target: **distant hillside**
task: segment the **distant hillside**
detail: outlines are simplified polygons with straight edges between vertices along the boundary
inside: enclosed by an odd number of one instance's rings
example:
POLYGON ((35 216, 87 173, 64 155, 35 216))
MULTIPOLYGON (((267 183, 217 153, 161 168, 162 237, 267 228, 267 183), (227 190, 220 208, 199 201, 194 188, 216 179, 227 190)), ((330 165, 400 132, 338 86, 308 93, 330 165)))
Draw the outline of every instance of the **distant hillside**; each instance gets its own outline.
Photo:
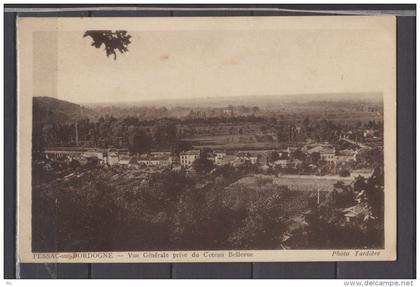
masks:
POLYGON ((167 99, 144 100, 125 102, 110 102, 86 103, 85 106, 91 108, 97 108, 113 106, 122 108, 131 107, 161 107, 172 108, 176 107, 193 108, 200 108, 209 107, 216 108, 225 107, 230 105, 235 106, 239 105, 250 106, 257 106, 261 108, 274 108, 279 106, 288 105, 292 103, 304 103, 313 104, 321 101, 323 106, 327 102, 334 102, 338 103, 349 102, 365 102, 382 103, 382 94, 380 93, 370 92, 372 93, 336 93, 314 94, 273 95, 245 96, 219 97, 207 97, 167 99))
POLYGON ((34 123, 38 124, 53 123, 68 123, 88 117, 91 121, 97 121, 101 117, 112 116, 116 118, 135 117, 141 120, 153 120, 161 118, 210 117, 225 117, 227 108, 231 109, 233 116, 268 116, 292 114, 316 114, 354 112, 363 112, 363 107, 373 105, 381 112, 382 102, 382 95, 378 93, 365 93, 363 94, 329 94, 317 95, 271 96, 247 97, 226 97, 182 99, 129 102, 116 102, 88 104, 81 105, 49 97, 33 97, 33 105, 34 123))
POLYGON ((63 123, 70 122, 84 118, 91 117, 93 112, 89 109, 73 103, 49 97, 33 97, 33 118, 34 122, 41 123, 54 123, 59 122, 63 123))

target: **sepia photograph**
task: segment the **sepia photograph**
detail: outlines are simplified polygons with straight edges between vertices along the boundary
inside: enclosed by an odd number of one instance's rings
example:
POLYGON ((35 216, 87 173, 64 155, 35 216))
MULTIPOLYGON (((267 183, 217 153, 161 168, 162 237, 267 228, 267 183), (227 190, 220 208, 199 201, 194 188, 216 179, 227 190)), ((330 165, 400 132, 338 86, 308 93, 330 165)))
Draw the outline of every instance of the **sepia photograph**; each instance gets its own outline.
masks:
POLYGON ((241 261, 356 261, 396 260, 396 113, 395 16, 318 16, 314 17, 134 18, 17 18, 18 89, 18 257, 21 262, 206 262, 241 261))

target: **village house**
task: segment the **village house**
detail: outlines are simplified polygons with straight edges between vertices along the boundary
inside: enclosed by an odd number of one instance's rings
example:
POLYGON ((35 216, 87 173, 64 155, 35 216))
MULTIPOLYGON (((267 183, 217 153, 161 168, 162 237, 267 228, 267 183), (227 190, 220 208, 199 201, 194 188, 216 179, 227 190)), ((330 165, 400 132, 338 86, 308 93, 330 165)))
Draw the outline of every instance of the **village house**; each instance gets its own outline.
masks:
POLYGON ((120 165, 129 165, 131 157, 128 155, 120 155, 118 163, 120 165))
POLYGON ((106 159, 106 163, 111 166, 116 165, 114 164, 118 164, 119 160, 119 158, 118 153, 114 152, 108 152, 106 159))
POLYGON ((223 165, 224 163, 224 158, 226 157, 226 153, 224 152, 216 152, 215 155, 214 160, 214 164, 217 165, 223 165))
POLYGON ((322 150, 321 149, 320 154, 321 160, 327 162, 335 162, 335 148, 326 148, 322 150))
POLYGON ((335 152, 336 154, 335 148, 329 145, 320 145, 310 150, 309 153, 311 154, 315 152, 317 152, 320 154, 320 158, 322 161, 329 162, 335 162, 335 152))
POLYGON ((355 220, 357 220, 357 218, 368 218, 372 216, 369 208, 366 204, 362 204, 358 204, 347 208, 344 208, 341 210, 347 222, 351 222, 355 220))
POLYGON ((363 137, 373 137, 375 132, 374 131, 373 129, 367 129, 363 131, 363 137))
POLYGON ((78 161, 82 165, 86 164, 89 160, 93 161, 97 161, 103 164, 107 163, 106 151, 101 149, 90 149, 74 147, 68 147, 66 148, 53 148, 45 150, 43 153, 47 159, 54 160, 63 160, 70 161, 74 160, 78 161))
POLYGON ((259 155, 258 150, 257 152, 241 151, 237 153, 237 157, 244 161, 245 163, 249 163, 253 165, 257 164, 258 163, 259 155))
POLYGON ((352 178, 356 178, 360 176, 366 178, 370 178, 372 176, 373 172, 373 170, 371 169, 356 169, 351 171, 350 175, 352 178))
POLYGON ((197 159, 198 159, 200 155, 200 151, 198 150, 188 150, 190 151, 182 152, 180 154, 180 163, 182 167, 188 167, 192 166, 193 162, 197 159))
POLYGON ((172 162, 172 157, 171 159, 170 153, 151 153, 149 154, 143 154, 139 157, 138 162, 139 164, 143 164, 148 167, 153 166, 170 166, 172 162))
POLYGON ((288 153, 284 153, 286 152, 282 153, 281 152, 280 158, 274 162, 275 167, 276 166, 280 166, 282 168, 288 167, 287 166, 289 162, 289 158, 288 153))
POLYGON ((151 158, 150 159, 150 164, 153 166, 159 166, 163 167, 170 166, 172 162, 171 157, 170 155, 163 155, 159 156, 155 156, 151 158))
POLYGON ((140 157, 139 155, 137 160, 139 164, 143 164, 147 166, 148 166, 149 159, 149 155, 147 154, 141 154, 140 157))
POLYGON ((43 151, 44 156, 48 159, 53 159, 51 160, 60 159, 69 159, 78 158, 82 156, 82 155, 86 150, 87 149, 75 148, 50 148, 52 149, 47 149, 43 151))
POLYGON ((309 145, 304 147, 303 149, 306 153, 310 155, 316 152, 320 154, 320 158, 322 161, 329 162, 335 162, 336 159, 335 154, 336 152, 334 147, 328 144, 319 144, 317 145, 309 145))
POLYGON ((353 161, 356 161, 356 152, 350 149, 345 149, 347 150, 343 150, 337 151, 335 156, 336 162, 341 163, 353 161))
POLYGON ((231 165, 236 167, 242 164, 244 164, 243 163, 240 158, 239 158, 235 155, 226 155, 223 159, 223 161, 221 165, 231 165))
POLYGON ((246 161, 248 161, 253 165, 257 164, 258 162, 258 155, 256 154, 250 154, 246 159, 246 161))
POLYGON ((182 170, 182 169, 181 165, 177 164, 173 164, 171 167, 171 170, 174 171, 178 172, 182 170))

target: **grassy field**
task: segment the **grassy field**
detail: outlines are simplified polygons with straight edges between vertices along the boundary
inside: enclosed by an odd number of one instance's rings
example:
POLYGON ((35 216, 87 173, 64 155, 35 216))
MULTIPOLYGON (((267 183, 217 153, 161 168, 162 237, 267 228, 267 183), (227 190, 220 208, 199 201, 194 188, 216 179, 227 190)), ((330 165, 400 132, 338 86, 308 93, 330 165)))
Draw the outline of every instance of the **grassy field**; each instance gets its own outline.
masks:
POLYGON ((286 175, 278 177, 272 176, 253 176, 245 177, 239 180, 238 183, 249 185, 258 185, 258 183, 261 179, 265 179, 267 181, 272 181, 273 184, 279 186, 287 186, 290 190, 299 191, 326 191, 324 192, 332 191, 334 187, 333 185, 339 181, 343 181, 346 185, 347 184, 351 183, 352 179, 350 178, 333 177, 325 176, 301 176, 286 175))
POLYGON ((239 149, 247 149, 251 150, 260 149, 272 149, 283 148, 277 141, 274 135, 270 134, 263 135, 226 135, 204 136, 182 139, 188 142, 196 149, 206 148, 217 149, 224 149, 228 150, 239 149))
POLYGON ((282 176, 274 179, 273 184, 287 186, 290 190, 309 191, 332 191, 334 188, 333 184, 334 186, 338 181, 342 181, 346 184, 348 184, 353 180, 349 178, 337 178, 317 176, 309 176, 303 177, 295 176, 297 177, 289 176, 282 176))

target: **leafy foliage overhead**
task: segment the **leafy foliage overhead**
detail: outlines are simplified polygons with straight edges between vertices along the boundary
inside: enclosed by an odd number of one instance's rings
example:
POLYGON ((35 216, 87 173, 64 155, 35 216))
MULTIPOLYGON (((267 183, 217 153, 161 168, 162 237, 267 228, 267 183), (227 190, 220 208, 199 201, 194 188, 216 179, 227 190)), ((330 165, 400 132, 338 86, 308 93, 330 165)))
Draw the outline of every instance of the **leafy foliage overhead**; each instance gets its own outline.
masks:
POLYGON ((128 46, 131 42, 131 36, 124 30, 118 30, 114 31, 108 30, 89 30, 84 33, 83 37, 91 36, 92 40, 92 44, 90 44, 96 48, 100 48, 104 44, 107 57, 113 55, 115 61, 117 56, 116 51, 117 50, 122 54, 128 51, 128 46))

